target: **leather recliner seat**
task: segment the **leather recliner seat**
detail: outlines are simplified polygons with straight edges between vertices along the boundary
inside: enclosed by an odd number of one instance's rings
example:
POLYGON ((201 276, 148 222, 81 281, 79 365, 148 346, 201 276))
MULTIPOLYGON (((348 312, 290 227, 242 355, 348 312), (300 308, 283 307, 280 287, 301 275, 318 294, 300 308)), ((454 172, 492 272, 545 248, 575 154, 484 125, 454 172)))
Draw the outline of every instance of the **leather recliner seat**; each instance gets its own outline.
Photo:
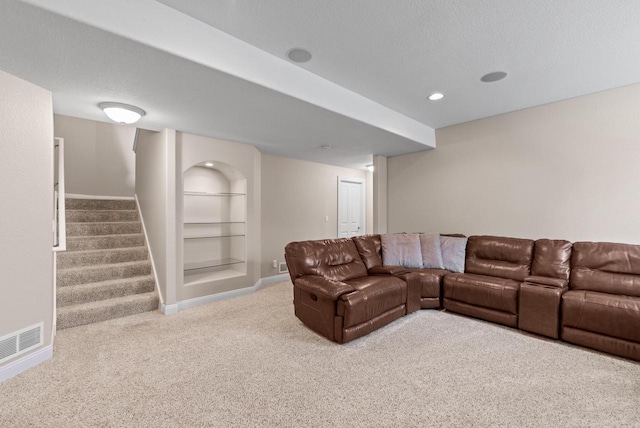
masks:
POLYGON ((450 273, 444 277, 444 291, 443 306, 447 310, 514 327, 518 325, 518 296, 521 283, 529 276, 533 253, 534 240, 503 237, 487 236, 470 236, 467 243, 464 273, 450 273))
POLYGON ((585 242, 573 243, 569 289, 562 297, 562 323, 561 336, 564 341, 633 359, 640 360, 640 245, 585 242))
POLYGON ((297 242, 289 243, 285 249, 285 256, 294 288, 294 301, 295 315, 311 329, 333 341, 344 343, 367 334, 407 314, 408 284, 412 277, 405 275, 370 275, 351 238, 340 239, 297 242))

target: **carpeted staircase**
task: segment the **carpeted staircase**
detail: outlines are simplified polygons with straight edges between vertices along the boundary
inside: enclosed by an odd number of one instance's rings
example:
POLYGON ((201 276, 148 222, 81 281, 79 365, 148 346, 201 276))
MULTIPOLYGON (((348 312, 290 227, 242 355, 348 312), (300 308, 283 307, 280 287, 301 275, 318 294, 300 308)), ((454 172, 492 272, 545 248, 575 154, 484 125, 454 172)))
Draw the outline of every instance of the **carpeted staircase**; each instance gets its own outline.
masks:
POLYGON ((58 253, 57 264, 57 330, 158 309, 158 297, 155 287, 155 282, 135 201, 128 200, 66 199, 67 252, 58 253))

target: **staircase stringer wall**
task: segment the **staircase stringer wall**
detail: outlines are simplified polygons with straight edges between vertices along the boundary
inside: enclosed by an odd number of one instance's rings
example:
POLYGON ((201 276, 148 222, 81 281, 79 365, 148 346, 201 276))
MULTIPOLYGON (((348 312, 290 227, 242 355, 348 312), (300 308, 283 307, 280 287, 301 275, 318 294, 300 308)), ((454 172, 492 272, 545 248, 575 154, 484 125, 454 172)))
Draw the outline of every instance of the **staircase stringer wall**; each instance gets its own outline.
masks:
POLYGON ((174 130, 166 129, 160 132, 140 130, 136 154, 136 169, 135 192, 141 218, 146 228, 145 237, 151 257, 154 262, 156 278, 159 293, 163 300, 163 305, 171 306, 176 304, 176 251, 175 236, 176 232, 175 219, 175 166, 175 159, 176 147, 174 130))
POLYGON ((160 289, 157 278, 158 278, 157 270, 155 262, 149 245, 148 236, 145 224, 144 218, 141 212, 137 194, 135 194, 134 199, 136 203, 136 206, 140 220, 145 241, 145 245, 147 248, 149 255, 149 259, 151 263, 153 275, 155 280, 155 289, 158 294, 161 307, 164 306, 164 297, 160 289))

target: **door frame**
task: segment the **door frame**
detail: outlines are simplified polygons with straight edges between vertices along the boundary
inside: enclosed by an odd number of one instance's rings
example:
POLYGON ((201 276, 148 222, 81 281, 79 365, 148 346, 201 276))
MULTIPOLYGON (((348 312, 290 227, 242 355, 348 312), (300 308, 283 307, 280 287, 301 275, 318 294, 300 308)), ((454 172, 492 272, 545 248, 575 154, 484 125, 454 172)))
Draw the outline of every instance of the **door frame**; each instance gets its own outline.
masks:
POLYGON ((361 235, 366 234, 366 182, 365 178, 359 178, 343 176, 338 176, 338 184, 337 182, 338 190, 337 213, 337 236, 340 237, 341 211, 342 189, 341 185, 343 182, 350 183, 355 183, 361 185, 360 214, 361 235))

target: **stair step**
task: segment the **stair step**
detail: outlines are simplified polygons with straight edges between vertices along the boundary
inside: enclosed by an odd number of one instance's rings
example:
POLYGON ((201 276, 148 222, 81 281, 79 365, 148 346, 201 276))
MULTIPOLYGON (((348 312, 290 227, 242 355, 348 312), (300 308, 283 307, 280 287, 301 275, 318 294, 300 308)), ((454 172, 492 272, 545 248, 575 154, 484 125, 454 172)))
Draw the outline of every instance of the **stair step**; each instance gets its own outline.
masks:
POLYGON ((98 322, 158 309, 159 299, 155 286, 155 280, 141 224, 134 200, 79 199, 69 198, 66 202, 67 251, 57 255, 57 328, 61 329, 98 322))
POLYGON ((114 222, 135 221, 139 221, 138 211, 134 210, 66 210, 66 221, 69 223, 92 222, 114 222))
POLYGON ((84 199, 66 198, 65 208, 71 210, 77 209, 78 210, 135 210, 136 208, 135 200, 112 200, 90 199, 84 199))
POLYGON ((58 308, 115 298, 130 295, 151 292, 155 290, 155 281, 153 275, 147 275, 128 278, 110 280, 99 282, 62 287, 58 288, 56 297, 58 308))
POLYGON ((78 267, 57 270, 57 286, 60 287, 105 281, 110 279, 127 278, 131 277, 151 274, 151 264, 149 260, 136 261, 121 263, 108 264, 78 267))
POLYGON ((94 323, 144 312, 152 311, 157 309, 159 300, 157 293, 154 291, 148 293, 138 294, 76 305, 59 308, 57 311, 57 329, 61 329, 94 323))
POLYGON ((141 246, 137 247, 104 249, 77 251, 68 251, 59 253, 57 257, 57 269, 63 269, 84 266, 102 264, 123 263, 121 262, 147 260, 148 258, 148 252, 146 247, 141 246))
POLYGON ((103 223, 99 222, 91 223, 67 223, 66 226, 67 236, 89 236, 104 235, 127 234, 141 233, 142 229, 140 221, 134 221, 132 222, 121 222, 103 223))
POLYGON ((67 237, 67 251, 75 251, 96 249, 119 248, 145 246, 145 239, 143 234, 138 233, 136 234, 100 235, 98 236, 75 236, 67 237))

